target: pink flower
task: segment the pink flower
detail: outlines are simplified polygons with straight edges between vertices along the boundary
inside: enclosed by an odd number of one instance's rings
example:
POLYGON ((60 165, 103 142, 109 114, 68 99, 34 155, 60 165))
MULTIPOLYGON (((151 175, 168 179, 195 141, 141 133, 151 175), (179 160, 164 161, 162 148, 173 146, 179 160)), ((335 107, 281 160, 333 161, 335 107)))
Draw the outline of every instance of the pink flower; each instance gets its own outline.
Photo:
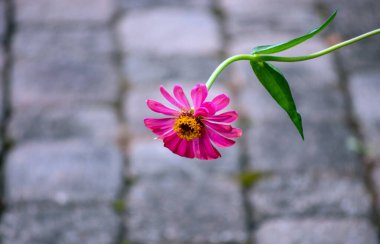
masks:
POLYGON ((193 103, 193 107, 191 107, 188 100, 183 91, 182 87, 178 85, 174 86, 173 91, 174 97, 170 94, 161 85, 160 90, 163 96, 173 105, 178 108, 176 110, 168 107, 154 100, 147 100, 147 105, 152 111, 170 116, 166 118, 145 118, 144 121, 145 126, 158 136, 158 139, 162 139, 165 147, 169 149, 174 153, 186 158, 196 158, 204 160, 209 160, 221 157, 221 155, 214 145, 221 147, 229 147, 235 144, 234 140, 242 135, 242 130, 238 128, 234 128, 229 124, 235 121, 238 117, 237 111, 230 111, 218 114, 216 113, 225 108, 229 103, 229 97, 224 94, 219 95, 209 102, 205 101, 208 94, 208 88, 203 84, 197 84, 191 91, 191 96, 193 103))

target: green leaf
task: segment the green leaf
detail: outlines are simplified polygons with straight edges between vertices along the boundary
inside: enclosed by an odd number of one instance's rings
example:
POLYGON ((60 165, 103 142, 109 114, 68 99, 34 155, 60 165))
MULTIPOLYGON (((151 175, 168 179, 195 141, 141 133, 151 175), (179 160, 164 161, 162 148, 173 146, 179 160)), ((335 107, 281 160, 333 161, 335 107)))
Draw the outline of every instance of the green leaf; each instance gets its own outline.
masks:
POLYGON ((304 35, 289 41, 276 44, 272 45, 266 45, 260 46, 253 48, 252 53, 253 54, 268 54, 277 53, 286 50, 299 44, 311 38, 322 31, 324 29, 330 24, 335 17, 337 13, 337 11, 335 11, 322 25, 308 33, 304 35))
POLYGON ((257 77, 261 83, 278 104, 286 111, 290 118, 293 122, 301 136, 303 140, 304 139, 301 115, 297 111, 297 110, 290 88, 286 79, 282 73, 276 68, 272 65, 268 63, 264 62, 250 62, 250 63, 253 70, 257 77))

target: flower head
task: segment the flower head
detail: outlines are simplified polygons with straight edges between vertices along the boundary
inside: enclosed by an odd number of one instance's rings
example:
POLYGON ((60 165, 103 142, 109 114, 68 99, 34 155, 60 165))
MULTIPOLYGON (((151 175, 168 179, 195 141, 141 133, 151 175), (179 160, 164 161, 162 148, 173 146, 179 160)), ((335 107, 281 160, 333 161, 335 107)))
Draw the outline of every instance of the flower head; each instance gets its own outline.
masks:
POLYGON ((191 95, 193 106, 192 108, 189 102, 183 91, 181 86, 175 85, 173 89, 173 96, 161 86, 160 90, 162 94, 177 110, 168 107, 154 100, 147 100, 147 105, 152 111, 169 116, 166 118, 144 118, 144 124, 164 142, 164 146, 171 150, 174 153, 184 157, 208 160, 219 158, 221 155, 214 145, 221 147, 228 147, 234 145, 234 140, 242 135, 241 129, 232 127, 230 123, 234 122, 238 117, 237 111, 228 111, 223 113, 217 114, 229 104, 229 97, 224 94, 220 94, 210 101, 205 101, 209 92, 204 84, 197 84, 191 91, 191 95))

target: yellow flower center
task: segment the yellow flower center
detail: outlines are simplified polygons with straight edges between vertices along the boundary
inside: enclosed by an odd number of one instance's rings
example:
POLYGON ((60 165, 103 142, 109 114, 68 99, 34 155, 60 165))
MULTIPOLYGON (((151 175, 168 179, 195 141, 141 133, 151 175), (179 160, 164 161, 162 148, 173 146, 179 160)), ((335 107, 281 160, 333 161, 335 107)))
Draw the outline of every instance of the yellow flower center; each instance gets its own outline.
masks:
POLYGON ((192 112, 183 112, 176 120, 174 126, 174 130, 180 138, 189 141, 200 137, 201 135, 201 131, 203 127, 203 125, 199 117, 194 116, 192 112))

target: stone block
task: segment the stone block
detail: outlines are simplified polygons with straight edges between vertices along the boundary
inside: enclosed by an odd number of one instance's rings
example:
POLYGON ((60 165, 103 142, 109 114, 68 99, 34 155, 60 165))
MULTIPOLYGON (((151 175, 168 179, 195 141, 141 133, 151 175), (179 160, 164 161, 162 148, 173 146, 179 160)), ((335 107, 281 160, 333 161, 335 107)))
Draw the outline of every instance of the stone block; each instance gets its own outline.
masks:
POLYGON ((24 143, 28 141, 54 141, 71 139, 75 138, 80 139, 84 139, 92 141, 100 141, 112 143, 116 142, 118 130, 118 126, 117 119, 112 107, 100 106, 71 106, 67 105, 62 107, 25 106, 16 108, 13 112, 10 128, 10 134, 15 141, 19 143, 24 143))
POLYGON ((22 26, 18 28, 14 38, 13 47, 13 55, 16 60, 30 60, 38 63, 42 60, 47 61, 65 60, 67 62, 71 61, 72 62, 92 62, 95 60, 100 60, 111 61, 113 50, 113 45, 110 30, 102 27, 91 26, 80 24, 68 27, 58 27, 54 26, 34 27, 36 26, 28 27, 22 26))
MULTIPOLYGON (((175 81, 182 80, 186 82, 199 81, 206 82, 208 78, 221 61, 217 58, 199 57, 165 57, 137 55, 127 55, 124 60, 123 65, 123 71, 129 82, 135 86, 141 86, 145 87, 150 86, 157 86, 160 84, 164 84, 168 81, 175 81)), ((218 78, 218 80, 227 80, 224 72, 223 75, 218 78)))
POLYGON ((13 71, 12 78, 13 82, 12 93, 13 104, 15 107, 33 104, 38 104, 43 106, 48 105, 70 104, 74 103, 115 102, 118 86, 118 80, 114 66, 109 62, 100 61, 86 62, 75 62, 63 60, 57 60, 53 62, 45 61, 38 62, 26 60, 16 60, 13 71))
POLYGON ((2 49, 0 49, 0 119, 1 123, 3 122, 4 110, 4 104, 3 104, 5 92, 5 84, 3 79, 4 65, 4 54, 2 49))
POLYGON ((183 173, 156 177, 139 181, 133 188, 127 201, 129 205, 129 212, 127 220, 128 226, 129 236, 132 241, 139 243, 241 243, 246 239, 246 235, 244 225, 244 215, 239 188, 230 181, 220 177, 201 177, 197 175, 183 173))
POLYGON ((51 142, 29 143, 15 148, 10 154, 7 162, 5 171, 6 175, 6 198, 8 202, 51 201, 60 203, 77 202, 110 201, 115 198, 121 186, 122 180, 122 161, 121 156, 114 146, 110 145, 85 141, 78 141, 71 140, 52 143, 51 142))
POLYGON ((117 28, 123 49, 127 53, 148 54, 151 56, 174 56, 178 55, 191 56, 209 56, 216 57, 221 48, 221 38, 218 31, 218 26, 211 12, 199 10, 193 10, 181 8, 170 8, 158 8, 146 10, 140 10, 132 11, 121 20, 117 28))
POLYGON ((138 8, 147 8, 167 6, 185 6, 188 8, 202 8, 206 9, 211 7, 212 5, 212 1, 210 0, 189 0, 185 1, 169 0, 118 0, 120 6, 124 9, 128 10, 132 10, 138 8))
POLYGON ((1 1, 0 4, 0 40, 3 41, 5 36, 6 22, 6 6, 5 1, 1 1))
POLYGON ((320 219, 304 219, 300 220, 292 219, 277 219, 266 222, 258 229, 255 235, 256 241, 253 243, 262 244, 275 244, 279 243, 286 244, 301 243, 314 244, 318 244, 322 243, 327 244, 335 244, 339 243, 350 244, 378 244, 375 229, 367 220, 359 219, 334 219, 322 218, 320 219))
POLYGON ((17 10, 16 18, 19 23, 27 25, 33 23, 76 23, 80 22, 91 23, 99 23, 104 24, 110 20, 112 16, 114 8, 114 1, 108 0, 79 0, 71 1, 49 0, 37 0, 32 2, 27 0, 18 0, 14 2, 17 10))
POLYGON ((242 0, 234 1, 224 0, 219 2, 220 6, 225 13, 227 20, 227 30, 230 35, 238 35, 253 31, 261 32, 269 29, 275 31, 284 31, 296 33, 302 35, 315 28, 320 23, 312 1, 310 0, 305 1, 295 0, 285 2, 280 0, 242 0))
POLYGON ((51 103, 58 104, 63 103, 83 101, 92 101, 113 102, 116 98, 118 86, 118 80, 112 58, 112 54, 113 50, 110 32, 106 29, 93 27, 87 27, 81 24, 68 28, 42 27, 44 28, 22 27, 18 28, 13 45, 14 53, 14 66, 12 76, 12 95, 15 106, 38 103, 44 105, 51 103))
POLYGON ((364 135, 364 151, 366 155, 369 159, 374 160, 377 162, 380 162, 380 121, 375 121, 368 123, 362 124, 362 131, 364 135))
POLYGON ((370 30, 375 28, 380 21, 380 16, 378 15, 376 10, 380 7, 380 3, 375 0, 364 0, 360 1, 350 0, 317 0, 321 3, 326 7, 328 11, 332 12, 339 8, 339 10, 336 21, 335 20, 333 24, 337 31, 347 36, 352 36, 363 33, 370 30))
POLYGON ((250 194, 250 199, 254 213, 254 217, 256 221, 261 221, 267 218, 303 216, 324 216, 328 217, 335 216, 358 217, 369 217, 371 212, 371 200, 363 182, 357 178, 341 176, 337 174, 327 172, 320 174, 312 172, 301 173, 275 174, 258 182, 252 190, 250 194))
MULTIPOLYGON (((4 65, 4 55, 3 50, 4 49, 0 48, 0 149, 1 147, 0 151, 3 149, 5 138, 4 132, 5 120, 4 121, 5 116, 5 112, 6 110, 4 104, 4 95, 6 95, 5 92, 5 83, 3 79, 4 65)), ((1 9, 1 2, 0 4, 0 11, 1 9)), ((1 18, 1 13, 0 16, 1 18)))
POLYGON ((361 121, 366 122, 380 121, 380 111, 378 105, 380 102, 380 86, 379 82, 380 76, 380 71, 376 70, 367 70, 360 72, 356 72, 351 76, 349 85, 352 95, 353 103, 356 114, 361 121))
POLYGON ((27 204, 29 205, 15 206, 10 208, 4 213, 0 227, 0 231, 2 238, 2 243, 7 244, 49 244, 53 243, 60 244, 76 244, 80 243, 103 244, 110 244, 115 243, 118 234, 119 224, 118 218, 108 206, 104 205, 92 205, 88 206, 84 205, 76 206, 60 206, 49 204, 27 204))
MULTIPOLYGON (((339 9, 337 17, 333 23, 334 31, 340 35, 342 39, 349 39, 377 28, 380 22, 380 17, 377 10, 380 8, 380 2, 375 0, 365 0, 361 1, 349 0, 318 0, 330 12, 339 9)), ((347 48, 343 48, 340 52, 344 66, 349 73, 353 70, 358 71, 370 67, 378 69, 379 55, 380 57, 379 37, 372 37, 372 38, 360 41, 360 42, 347 48)))
MULTIPOLYGON (((375 165, 373 171, 372 169, 371 179, 374 184, 374 189, 376 196, 379 196, 380 194, 380 164, 376 164, 378 165, 375 165)), ((378 211, 380 210, 380 199, 377 199, 377 202, 375 203, 378 211)))
POLYGON ((380 100, 379 96, 380 92, 380 87, 379 82, 380 76, 380 72, 376 70, 368 71, 369 70, 355 73, 351 76, 350 85, 350 90, 352 97, 354 111, 361 124, 361 128, 364 135, 366 154, 371 158, 380 158, 380 112, 377 105, 380 104, 380 100))
POLYGON ((3 83, 1 77, 0 80, 0 149, 1 147, 0 151, 2 150, 4 141, 5 141, 5 136, 3 132, 4 131, 3 129, 5 125, 4 117, 5 117, 3 102, 3 83))
POLYGON ((314 123, 304 123, 304 130, 305 140, 303 141, 290 120, 287 121, 275 122, 268 122, 261 124, 254 125, 249 135, 249 141, 252 141, 249 151, 251 159, 251 165, 253 169, 263 171, 286 172, 292 172, 305 169, 315 171, 333 171, 345 174, 350 174, 361 175, 361 166, 356 154, 347 147, 348 139, 352 136, 349 130, 341 123, 332 122, 314 123))

